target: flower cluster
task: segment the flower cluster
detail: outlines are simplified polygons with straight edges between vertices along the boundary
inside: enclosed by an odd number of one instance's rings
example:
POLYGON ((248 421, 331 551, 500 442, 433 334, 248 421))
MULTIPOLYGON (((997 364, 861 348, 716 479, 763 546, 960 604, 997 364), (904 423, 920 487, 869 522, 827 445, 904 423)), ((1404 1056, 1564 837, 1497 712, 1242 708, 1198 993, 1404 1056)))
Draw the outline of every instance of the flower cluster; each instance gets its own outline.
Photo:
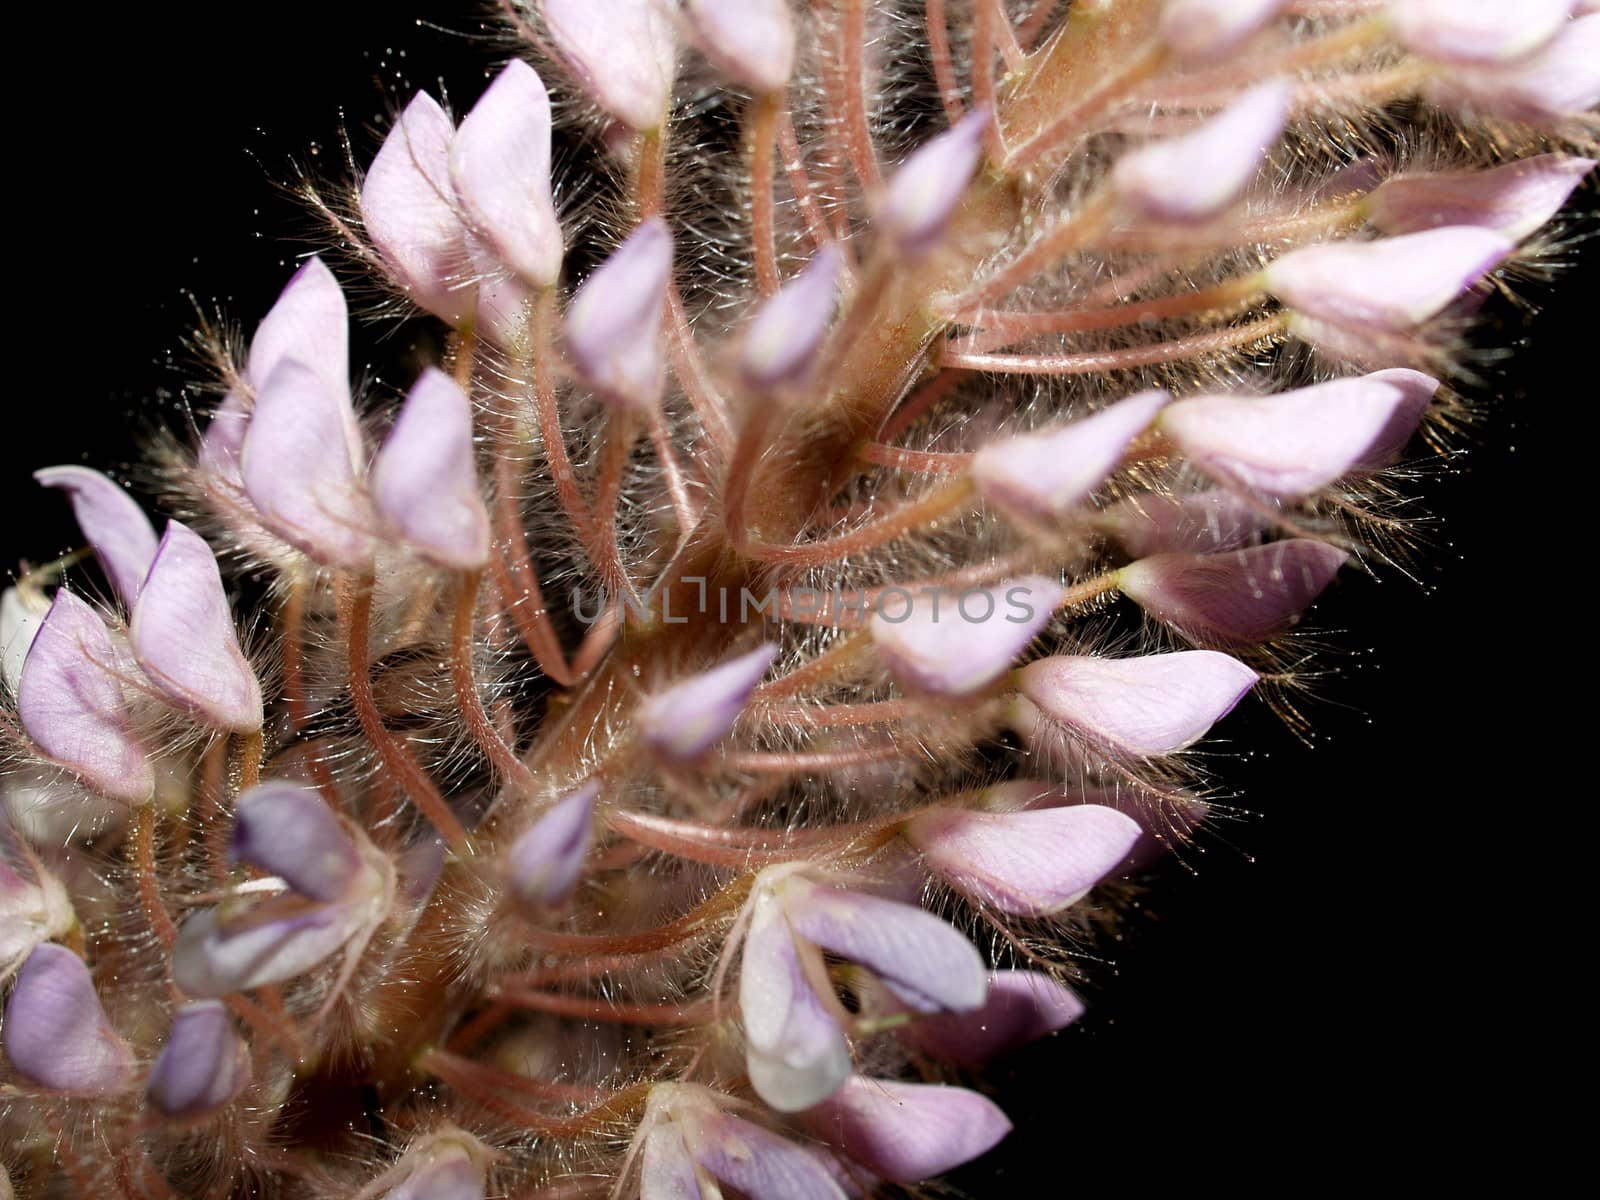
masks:
POLYGON ((1074 951, 1115 908, 1121 886, 1205 825, 1208 785, 1188 751, 1235 708, 1294 675, 1293 630, 1345 565, 1394 522, 1384 505, 1421 429, 1437 438, 1475 307, 1554 246, 1551 223, 1589 173, 1600 91, 1600 8, 1590 0, 918 0, 507 0, 520 49, 458 121, 425 91, 411 98, 347 195, 316 194, 333 245, 297 270, 241 349, 216 338, 218 402, 199 436, 162 452, 170 518, 160 530, 118 482, 81 465, 37 473, 68 500, 106 586, 66 561, 24 573, 0 604, 6 703, 0 902, 5 1167, 44 1195, 482 1197, 805 1200, 896 1194, 982 1156, 1011 1129, 1000 1106, 972 1086, 985 1063, 1075 1022, 1074 951), (448 353, 384 406, 352 383, 347 295, 355 280, 387 288, 393 310, 448 327, 448 353), (738 117, 737 148, 698 135, 709 111, 738 117), (373 1133, 352 1134, 355 1092, 373 1133))

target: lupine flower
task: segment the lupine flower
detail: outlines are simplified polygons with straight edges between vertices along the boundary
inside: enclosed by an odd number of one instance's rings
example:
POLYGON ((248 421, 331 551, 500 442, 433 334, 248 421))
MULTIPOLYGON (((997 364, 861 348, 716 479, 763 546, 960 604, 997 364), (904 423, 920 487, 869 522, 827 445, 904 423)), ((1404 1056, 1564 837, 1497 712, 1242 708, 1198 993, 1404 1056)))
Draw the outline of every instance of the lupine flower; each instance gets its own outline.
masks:
POLYGON ((114 482, 98 472, 83 467, 61 466, 35 472, 34 479, 45 487, 63 489, 71 499, 75 519, 89 541, 119 598, 130 608, 138 601, 140 589, 156 553, 157 539, 149 521, 136 501, 114 482))
POLYGON ((598 781, 591 781, 559 800, 513 842, 509 853, 508 875, 512 892, 525 909, 539 915, 566 902, 580 879, 584 861, 592 841, 595 806, 602 787, 598 781))
POLYGON ((9 1106, 21 1145, 56 1146, 71 1179, 33 1155, 27 1182, 50 1194, 111 1180, 156 1195, 262 1193, 366 1200, 615 1193, 617 1200, 878 1200, 987 1152, 1011 1128, 996 1099, 944 1082, 995 1057, 1095 1017, 1064 981, 1071 952, 1092 986, 1117 983, 1103 964, 1103 933, 1165 852, 1184 852, 1214 811, 1191 752, 1268 671, 1294 686, 1326 677, 1313 636, 1287 643, 1346 563, 1411 543, 1405 472, 1392 469, 1425 425, 1431 451, 1448 463, 1463 378, 1500 360, 1462 334, 1480 306, 1584 241, 1551 222, 1591 172, 1600 11, 1594 1, 1150 0, 1147 4, 514 0, 482 94, 460 96, 461 123, 418 93, 366 165, 317 204, 352 298, 400 294, 361 369, 377 377, 359 420, 341 280, 318 258, 293 274, 239 359, 212 329, 199 339, 222 396, 198 445, 167 436, 149 469, 177 521, 153 526, 136 498, 87 467, 50 468, 40 482, 67 491, 112 601, 100 609, 75 555, 21 571, 0 604, 10 735, 0 767, 0 976, 15 975, 3 1047, 18 1093, 49 1102, 9 1106))
POLYGON ((210 998, 289 979, 309 970, 368 933, 384 915, 392 892, 392 871, 369 849, 364 850, 314 792, 286 782, 267 782, 241 797, 229 855, 279 877, 289 889, 263 897, 241 891, 216 908, 200 911, 183 924, 174 953, 174 973, 180 987, 192 997, 210 998))
POLYGON ((206 1119, 232 1102, 251 1080, 251 1066, 248 1048, 238 1034, 225 1007, 220 1001, 208 1000, 186 1004, 177 1011, 168 1038, 151 1069, 145 1091, 150 1102, 168 1118, 192 1121, 206 1119))
POLYGON ((968 1089, 943 1085, 911 1084, 856 1076, 806 1116, 809 1127, 849 1157, 885 1180, 906 1184, 926 1181, 987 1152, 1011 1131, 1011 1123, 990 1100, 968 1089))
POLYGON ((6 1057, 21 1076, 37 1086, 55 1092, 92 1095, 119 1092, 130 1086, 135 1067, 132 1052, 108 1020, 85 962, 65 947, 46 942, 37 946, 21 968, 5 1008, 4 1045, 6 1057))
POLYGON ((128 685, 138 672, 126 650, 118 645, 96 612, 64 588, 56 596, 36 634, 24 664, 17 692, 17 710, 23 728, 45 756, 74 772, 92 788, 110 798, 133 804, 146 803, 153 794, 156 779, 148 757, 132 729, 128 685))

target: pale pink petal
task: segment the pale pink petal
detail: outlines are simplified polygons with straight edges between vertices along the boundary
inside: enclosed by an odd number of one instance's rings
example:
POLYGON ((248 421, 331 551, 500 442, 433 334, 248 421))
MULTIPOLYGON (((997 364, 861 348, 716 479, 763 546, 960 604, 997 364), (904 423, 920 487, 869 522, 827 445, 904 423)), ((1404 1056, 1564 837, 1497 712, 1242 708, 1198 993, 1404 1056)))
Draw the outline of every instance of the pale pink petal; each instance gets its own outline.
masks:
POLYGON ((922 854, 929 868, 961 893, 975 901, 1015 915, 1043 917, 1074 904, 1124 859, 1143 831, 1132 819, 1110 808, 1084 805, 1008 813, 983 813, 956 807, 934 807, 922 811, 908 825, 904 835, 922 854))
POLYGON ((1392 0, 1387 15, 1397 38, 1409 51, 1434 60, 1454 64, 1491 64, 1512 62, 1525 57, 1551 41, 1567 22, 1573 6, 1572 0, 1518 0, 1513 4, 1502 0, 1392 0))
POLYGON ((118 485, 99 472, 79 466, 59 466, 36 471, 33 478, 44 487, 63 489, 69 496, 75 518, 123 605, 133 607, 156 550, 156 536, 142 508, 118 485))
POLYGON ((1446 93, 1457 93, 1495 114, 1537 126, 1557 125, 1592 110, 1600 101, 1600 12, 1573 20, 1549 44, 1526 59, 1500 67, 1462 69, 1451 73, 1443 85, 1446 93))
POLYGON ((453 380, 438 368, 428 367, 412 387, 388 437, 374 460, 370 487, 378 510, 419 553, 440 565, 466 571, 480 570, 487 562, 490 550, 489 518, 478 487, 473 440, 472 410, 469 400, 453 380))
POLYGON ((177 520, 169 522, 130 620, 128 638, 135 657, 148 679, 176 706, 215 728, 247 733, 260 728, 264 717, 261 688, 238 643, 232 612, 216 560, 205 540, 177 520))
POLYGON ((660 0, 612 0, 602 5, 590 0, 541 0, 545 22, 553 42, 578 84, 592 100, 635 131, 644 132, 659 128, 667 114, 675 68, 675 49, 670 19, 660 0))
POLYGON ((975 453, 970 467, 973 480, 985 500, 1028 519, 1051 522, 1068 516, 1116 469, 1128 446, 1144 431, 1171 397, 1166 391, 1154 390, 1136 394, 1061 428, 1022 435, 987 444, 975 453))
POLYGON ((807 1116, 806 1123, 817 1134, 881 1178, 901 1184, 919 1183, 947 1172, 988 1152, 1013 1129, 1010 1122, 996 1105, 973 1090, 943 1085, 906 1083, 853 1075, 840 1090, 807 1116))
POLYGON ((672 271, 673 238, 665 222, 656 216, 645 220, 580 287, 569 307, 565 324, 568 349, 577 372, 603 396, 624 404, 642 407, 653 405, 661 395, 665 362, 661 328, 672 271))
POLYGON ((551 114, 546 88, 536 71, 522 60, 513 60, 504 68, 462 122, 450 149, 449 170, 455 194, 469 225, 507 267, 538 289, 556 284, 563 258, 563 235, 554 206, 550 182, 551 114))
POLYGON ((728 76, 760 93, 777 92, 787 84, 794 67, 796 33, 787 0, 684 0, 682 9, 701 48, 728 76))
POLYGON ((694 1162, 690 1155, 679 1126, 674 1120, 659 1120, 652 1124, 645 1137, 641 1158, 639 1200, 704 1200, 694 1162))
POLYGON ((980 691, 1001 677, 1050 620, 1065 591, 1058 583, 1040 576, 1027 576, 995 587, 913 594, 907 589, 887 588, 869 624, 876 651, 898 681, 909 688, 934 694, 961 695, 980 691))
POLYGON ((678 1120, 691 1156, 704 1171, 751 1200, 844 1200, 844 1193, 818 1158, 807 1150, 759 1126, 708 1106, 685 1113, 678 1120))
POLYGON ((535 916, 567 902, 581 879, 584 863, 593 839, 595 806, 601 790, 600 781, 590 781, 556 802, 513 841, 506 860, 511 891, 523 907, 535 916))
POLYGON ((837 245, 830 242, 819 251, 805 269, 764 304, 744 334, 740 357, 740 370, 747 384, 756 390, 768 391, 804 380, 809 374, 834 313, 838 281, 844 257, 837 245))
POLYGON ((1374 226, 1390 234, 1402 234, 1443 226, 1478 226, 1496 231, 1516 241, 1534 234, 1559 211, 1596 164, 1592 159, 1562 154, 1546 154, 1511 162, 1492 169, 1406 174, 1386 180, 1366 199, 1367 216, 1374 226))
POLYGON ((938 241, 959 206, 982 159, 985 137, 994 117, 989 110, 980 108, 969 113, 956 125, 917 148, 895 172, 887 185, 887 194, 879 216, 882 227, 902 254, 917 255, 930 250, 938 241))
POLYGON ((733 729, 754 690, 777 655, 780 648, 774 643, 767 643, 716 667, 676 684, 646 699, 639 709, 638 719, 643 739, 660 757, 673 762, 692 762, 733 729))
POLYGON ((291 892, 253 903, 238 915, 221 916, 218 909, 200 910, 183 923, 173 953, 174 979, 186 994, 199 998, 215 998, 269 984, 282 982, 308 972, 341 950, 349 941, 371 925, 374 915, 366 898, 331 904, 318 903, 291 892))
POLYGON ((1218 719, 1229 713, 1258 680, 1256 673, 1238 660, 1220 652, 1199 650, 1125 658, 1062 655, 1035 660, 1018 673, 1019 690, 1050 717, 1104 750, 1132 757, 1154 756, 1180 750, 1202 737, 1218 719))
POLYGON ((1075 1022, 1084 1012, 1084 1004, 1071 990, 1044 973, 1025 970, 1001 970, 989 975, 987 999, 981 1008, 967 1013, 926 1015, 906 1025, 899 1036, 927 1056, 974 1069, 1004 1053, 1032 1043, 1075 1022))
POLYGON ((311 257, 295 272, 255 331, 245 366, 245 377, 252 386, 259 387, 282 360, 293 358, 310 367, 337 389, 349 390, 348 338, 348 310, 339 282, 319 257, 311 257))
POLYGON ((1122 203, 1145 221, 1191 223, 1207 221, 1227 209, 1255 179, 1270 149, 1276 144, 1289 118, 1294 86, 1281 77, 1256 85, 1228 107, 1187 134, 1154 143, 1124 156, 1114 167, 1111 180, 1122 203))
POLYGON ((1104 525, 1132 558, 1140 558, 1171 552, 1210 553, 1241 548, 1267 527, 1268 521, 1256 505, 1226 489, 1176 495, 1143 493, 1130 496, 1105 510, 1101 517, 1104 525))
POLYGON ((1289 0, 1167 0, 1161 15, 1160 31, 1162 40, 1181 57, 1192 62, 1205 63, 1217 60, 1230 54, 1258 32, 1288 6, 1289 0))

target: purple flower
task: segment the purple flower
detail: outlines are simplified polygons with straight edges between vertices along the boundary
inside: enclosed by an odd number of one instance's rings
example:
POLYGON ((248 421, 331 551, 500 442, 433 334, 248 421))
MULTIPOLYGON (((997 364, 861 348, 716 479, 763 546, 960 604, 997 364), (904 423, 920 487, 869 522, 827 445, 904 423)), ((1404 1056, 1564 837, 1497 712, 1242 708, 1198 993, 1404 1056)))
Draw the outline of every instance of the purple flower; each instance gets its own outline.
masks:
POLYGON ((69 1094, 100 1095, 123 1091, 131 1085, 135 1067, 132 1052, 110 1023, 96 993, 91 975, 82 960, 65 947, 46 942, 37 946, 22 967, 5 1009, 4 1047, 7 1058, 22 1077, 41 1088, 69 1094))
POLYGON ((564 904, 571 896, 581 877, 584 862, 592 842, 595 806, 601 790, 600 781, 592 780, 556 802, 513 841, 507 860, 507 875, 511 891, 525 911, 536 917, 564 904))
POLYGON ((975 1069, 1002 1054, 1034 1042, 1075 1022, 1085 1012, 1083 1002, 1069 989, 1045 973, 1026 970, 1002 970, 989 974, 987 998, 981 1007, 968 1013, 923 1015, 900 1029, 901 1039, 932 1058, 975 1069))
POLYGON ((156 536, 141 507, 121 487, 99 472, 79 466, 59 466, 36 471, 33 478, 42 485, 67 491, 75 518, 123 605, 132 609, 156 551, 156 536))
POLYGON ((1118 573, 1118 587, 1150 614, 1198 641, 1226 645, 1246 645, 1268 640, 1290 629, 1332 580, 1347 557, 1343 550, 1310 539, 1291 539, 1230 553, 1206 555, 1162 554, 1137 561, 1118 573))
POLYGON ((1142 831, 1135 821, 1114 809, 1085 805, 1007 813, 984 813, 960 807, 933 806, 918 813, 906 826, 905 837, 921 854, 929 869, 972 901, 1015 915, 1045 917, 1077 902, 1124 859, 1142 831))
POLYGON ((642 223, 583 284, 569 306, 566 321, 567 346, 577 372, 601 395, 624 405, 648 408, 658 401, 663 386, 664 358, 660 333, 672 268, 673 238, 665 222, 653 216, 642 223))
POLYGON ((382 1193, 384 1200, 485 1200, 487 1166, 494 1153, 472 1136, 452 1126, 420 1138, 384 1177, 399 1179, 396 1184, 382 1193))
POLYGON ((1550 43, 1524 59, 1493 67, 1462 68, 1451 72, 1439 88, 1446 96, 1457 95, 1499 116, 1537 126, 1558 125, 1593 109, 1600 101, 1600 11, 1571 20, 1550 43))
POLYGON ((780 92, 786 85, 794 68, 796 34, 787 0, 683 0, 682 11, 700 47, 728 76, 760 93, 780 92))
POLYGON ((938 695, 967 695, 984 689, 999 679, 1049 622, 1065 591, 1058 583, 1040 576, 1027 576, 990 588, 973 588, 958 593, 924 590, 914 597, 905 589, 890 589, 881 599, 869 625, 876 651, 898 681, 910 689, 938 695))
POLYGON ((733 729, 754 690, 779 652, 776 643, 767 643, 705 672, 678 683, 648 698, 640 707, 638 719, 643 738, 653 751, 665 761, 676 763, 693 762, 733 729))
POLYGON ((239 646, 228 599, 215 558, 206 542, 179 521, 169 521, 132 613, 128 634, 131 649, 146 677, 173 704, 215 728, 247 733, 261 728, 264 704, 258 680, 239 646))
POLYGON ((1162 553, 1210 553, 1241 548, 1267 527, 1268 518, 1261 513, 1259 505, 1226 489, 1181 494, 1141 493, 1132 495, 1103 511, 1100 523, 1134 559, 1162 553))
POLYGON ((660 0, 612 0, 602 7, 591 0, 542 0, 541 8, 552 40, 578 85, 593 101, 636 132, 655 131, 666 119, 675 69, 675 50, 670 20, 660 0))
POLYGON ((843 255, 835 243, 828 243, 816 254, 804 270, 762 306, 744 334, 739 363, 743 380, 752 390, 767 392, 803 382, 810 374, 833 315, 843 255))
POLYGON ((148 1100, 168 1118, 186 1121, 205 1120, 228 1105, 251 1081, 251 1062, 248 1049, 238 1034, 224 1005, 217 1000, 188 1003, 177 1011, 169 1036, 152 1068, 145 1088, 148 1100))
POLYGON ((145 803, 153 796, 155 773, 129 722, 127 685, 137 677, 137 669, 124 649, 115 644, 103 621, 88 605, 63 588, 57 594, 36 635, 24 663, 16 701, 22 728, 45 755, 73 772, 102 795, 131 804, 145 803))
POLYGON ((1562 154, 1542 154, 1486 170, 1407 173, 1385 180, 1364 201, 1370 222, 1387 234, 1404 234, 1441 226, 1476 226, 1494 230, 1515 241, 1530 236, 1555 216, 1596 164, 1592 159, 1562 154))
POLYGON ((471 404, 460 388, 444 372, 429 366, 413 386, 391 432, 375 458, 371 475, 371 491, 378 511, 415 550, 438 565, 466 571, 479 570, 487 563, 490 552, 489 518, 479 491, 474 455, 471 404))
POLYGON ((1013 1129, 1010 1122, 996 1105, 976 1092, 953 1086, 904 1083, 855 1075, 830 1097, 806 1115, 806 1124, 817 1134, 881 1178, 901 1184, 918 1183, 944 1173, 987 1153, 1013 1129))
POLYGON ((900 253, 910 255, 924 254, 936 245, 957 210, 982 159, 985 136, 993 120, 993 112, 980 108, 966 115, 958 124, 928 141, 909 156, 891 178, 879 217, 884 230, 900 253))
POLYGON ((1500 64, 1520 60, 1549 43, 1568 22, 1573 0, 1521 0, 1513 5, 1500 0, 1391 0, 1387 14, 1397 38, 1408 50, 1427 58, 1458 65, 1500 64))
POLYGON ((975 453, 970 470, 983 499, 1027 520, 1049 523, 1064 520, 1116 469, 1127 449, 1172 398, 1165 391, 1151 390, 1123 399, 1109 407, 1058 429, 1035 432, 989 443, 975 453))

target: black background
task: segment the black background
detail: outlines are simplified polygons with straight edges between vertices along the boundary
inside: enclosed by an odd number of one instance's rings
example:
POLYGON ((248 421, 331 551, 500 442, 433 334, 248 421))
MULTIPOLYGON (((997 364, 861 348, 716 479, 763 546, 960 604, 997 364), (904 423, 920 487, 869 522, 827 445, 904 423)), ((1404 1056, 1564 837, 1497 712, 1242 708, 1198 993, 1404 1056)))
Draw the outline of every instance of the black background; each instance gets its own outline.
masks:
MULTIPOLYGON (((1009 1149, 962 1179, 977 1196, 1006 1195, 1037 1171, 1069 1188, 1090 1181, 1129 1185, 1209 1173, 1264 1182, 1285 1146, 1303 1146, 1319 1170, 1337 1170, 1378 1145, 1411 1146, 1416 1119, 1477 1108, 1490 1065, 1512 1052, 1494 1029, 1525 971, 1515 938, 1542 902, 1518 878, 1550 853, 1546 832, 1567 791, 1547 780, 1553 688, 1579 583, 1563 565, 1585 514, 1555 494, 1573 468, 1572 424, 1596 396, 1577 369, 1592 337, 1600 253, 1553 288, 1531 289, 1547 310, 1528 325, 1506 305, 1491 307, 1522 351, 1485 389, 1502 400, 1468 438, 1469 449, 1423 487, 1429 509, 1447 520, 1419 578, 1346 579, 1317 611, 1337 672, 1318 685, 1316 749, 1302 748, 1263 711, 1231 721, 1226 733, 1257 756, 1221 766, 1259 816, 1233 825, 1191 873, 1170 869, 1111 968, 1096 969, 1092 1015, 1068 1034, 1013 1061, 999 1082, 1019 1129, 1009 1149)), ((189 294, 253 323, 289 274, 307 221, 279 188, 291 156, 336 175, 341 116, 368 155, 393 97, 443 78, 459 109, 469 103, 501 56, 469 9, 424 26, 412 7, 279 1, 262 6, 172 4, 83 11, 10 34, 14 64, 37 55, 50 76, 13 109, 6 238, 12 314, 1 462, 4 561, 47 558, 73 542, 64 503, 32 485, 28 472, 44 464, 82 461, 115 470, 135 456, 135 432, 157 408, 171 417, 188 370, 178 343, 193 321, 189 294)))

